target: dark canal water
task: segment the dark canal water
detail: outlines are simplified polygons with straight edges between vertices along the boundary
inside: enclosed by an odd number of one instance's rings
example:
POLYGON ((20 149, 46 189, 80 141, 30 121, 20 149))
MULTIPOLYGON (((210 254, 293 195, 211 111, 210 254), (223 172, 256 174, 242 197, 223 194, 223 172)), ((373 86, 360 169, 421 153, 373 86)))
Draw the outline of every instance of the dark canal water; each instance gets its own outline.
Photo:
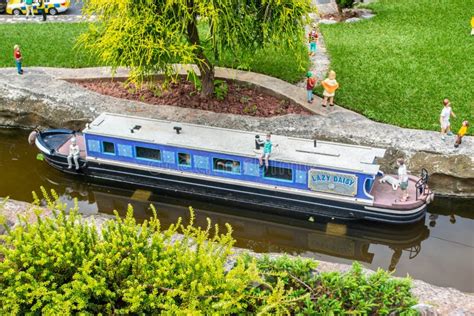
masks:
POLYGON ((149 192, 119 189, 86 182, 80 179, 65 175, 51 168, 44 162, 36 159, 37 150, 26 142, 28 131, 0 129, 0 196, 9 196, 13 199, 32 202, 32 191, 39 191, 40 186, 56 190, 62 200, 71 204, 74 198, 78 198, 80 210, 85 213, 111 213, 115 208, 120 212, 125 212, 128 202, 134 206, 136 218, 142 219, 150 216, 149 204, 153 203, 158 211, 159 217, 164 225, 172 223, 180 216, 188 219, 189 212, 187 206, 195 207, 198 224, 205 224, 207 216, 214 222, 222 225, 227 222, 232 225, 238 247, 251 249, 257 252, 283 252, 331 262, 350 263, 356 259, 371 269, 381 268, 386 269, 396 268, 395 275, 402 276, 409 275, 436 285, 453 287, 463 291, 474 292, 474 199, 452 199, 438 198, 430 205, 425 221, 414 225, 390 226, 373 223, 326 223, 318 220, 314 223, 271 216, 248 211, 201 203, 196 201, 184 200, 153 194, 149 192))

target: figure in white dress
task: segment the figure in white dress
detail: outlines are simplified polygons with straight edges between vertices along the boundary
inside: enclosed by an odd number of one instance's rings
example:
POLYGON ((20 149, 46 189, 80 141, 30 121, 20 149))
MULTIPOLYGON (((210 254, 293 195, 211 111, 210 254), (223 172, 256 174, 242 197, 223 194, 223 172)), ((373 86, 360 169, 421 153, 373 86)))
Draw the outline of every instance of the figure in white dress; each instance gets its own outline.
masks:
POLYGON ((79 165, 80 149, 78 145, 77 144, 76 139, 74 136, 71 140, 71 143, 69 147, 69 154, 67 157, 68 165, 68 169, 71 169, 72 167, 72 160, 74 161, 75 169, 77 170, 79 169, 79 165))

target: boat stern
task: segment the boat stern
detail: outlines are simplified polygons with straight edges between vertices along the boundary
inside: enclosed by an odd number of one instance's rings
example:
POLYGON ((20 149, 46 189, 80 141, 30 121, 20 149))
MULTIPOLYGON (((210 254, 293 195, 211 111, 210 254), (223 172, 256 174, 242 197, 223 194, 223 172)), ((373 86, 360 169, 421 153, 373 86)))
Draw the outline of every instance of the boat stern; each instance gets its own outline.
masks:
POLYGON ((402 193, 396 176, 387 175, 380 178, 375 181, 371 192, 374 198, 373 205, 365 208, 376 213, 380 216, 385 217, 387 222, 398 223, 404 223, 415 222, 425 217, 427 205, 434 200, 434 194, 430 189, 428 185, 428 175, 427 171, 423 169, 422 173, 419 177, 410 175, 409 178, 409 184, 407 189, 409 198, 406 200, 402 200, 402 193))

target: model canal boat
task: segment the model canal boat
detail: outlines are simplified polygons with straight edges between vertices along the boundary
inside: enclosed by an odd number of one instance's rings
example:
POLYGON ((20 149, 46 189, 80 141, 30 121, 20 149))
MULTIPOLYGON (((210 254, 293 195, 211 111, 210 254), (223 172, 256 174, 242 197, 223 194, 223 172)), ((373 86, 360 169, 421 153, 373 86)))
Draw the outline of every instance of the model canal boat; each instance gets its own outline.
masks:
POLYGON ((315 216, 355 220, 359 219, 393 223, 411 223, 424 218, 427 205, 434 197, 427 185, 428 175, 425 171, 421 177, 410 176, 408 189, 410 197, 407 201, 399 201, 400 192, 393 189, 391 184, 378 181, 384 177, 375 159, 383 157, 385 153, 383 149, 273 135, 272 140, 275 149, 270 156, 268 168, 259 166, 261 150, 254 133, 220 128, 104 113, 99 116, 80 133, 65 129, 46 130, 35 134, 35 143, 51 166, 64 172, 85 176, 100 181, 127 187, 146 188, 159 191, 259 209, 268 212, 309 219, 315 216), (70 152, 71 142, 75 142, 79 148, 78 169, 69 167, 67 157, 70 152))

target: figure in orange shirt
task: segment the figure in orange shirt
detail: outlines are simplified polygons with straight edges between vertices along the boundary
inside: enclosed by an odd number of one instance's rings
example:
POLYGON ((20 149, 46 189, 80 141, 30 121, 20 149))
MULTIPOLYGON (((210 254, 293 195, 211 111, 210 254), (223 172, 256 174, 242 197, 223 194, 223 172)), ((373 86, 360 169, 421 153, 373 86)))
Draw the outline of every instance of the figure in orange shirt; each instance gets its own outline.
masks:
POLYGON ((336 74, 335 72, 331 70, 328 77, 324 80, 321 83, 324 89, 323 96, 322 106, 325 107, 327 106, 328 99, 330 107, 334 106, 334 100, 335 92, 339 87, 339 85, 336 80, 336 74))

